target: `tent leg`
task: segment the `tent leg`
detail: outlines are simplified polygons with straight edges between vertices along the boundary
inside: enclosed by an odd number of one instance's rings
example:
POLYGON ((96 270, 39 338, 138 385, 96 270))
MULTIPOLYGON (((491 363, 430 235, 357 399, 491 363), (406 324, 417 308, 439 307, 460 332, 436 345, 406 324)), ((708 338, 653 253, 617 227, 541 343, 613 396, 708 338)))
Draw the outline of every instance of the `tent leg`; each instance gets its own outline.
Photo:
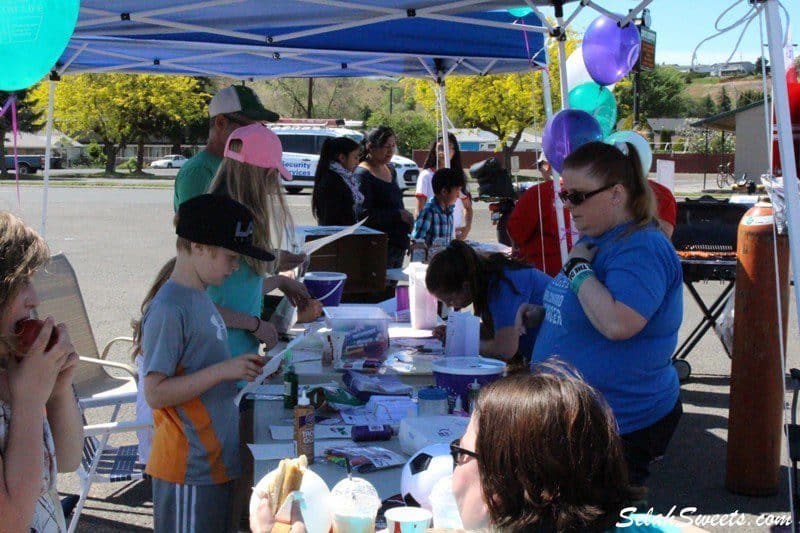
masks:
POLYGON ((46 123, 46 140, 43 183, 42 212, 41 227, 40 234, 46 241, 48 196, 51 165, 52 141, 54 106, 54 97, 57 80, 57 76, 52 75, 49 82, 49 88, 48 107, 46 123))
POLYGON ((561 109, 566 109, 569 107, 568 98, 568 79, 566 65, 567 56, 566 51, 566 30, 563 26, 563 17, 558 17, 557 21, 560 32, 556 37, 558 45, 558 55, 559 63, 560 83, 561 109))
MULTIPOLYGON (((765 9, 770 58, 774 74, 773 85, 775 112, 779 144, 779 151, 782 163, 783 180, 786 202, 787 219, 790 242, 791 268, 796 288, 800 288, 800 200, 798 188, 797 171, 795 164, 797 160, 794 151, 791 118, 789 107, 788 90, 783 74, 786 68, 783 53, 781 25, 777 0, 766 0, 765 9)), ((796 307, 800 310, 800 290, 795 290, 796 307)))
MULTIPOLYGON (((564 207, 559 195, 561 189, 559 173, 551 166, 552 171, 555 196, 555 206, 560 249, 561 261, 563 265, 566 261, 568 256, 567 241, 567 234, 564 215, 564 207)), ((553 115, 552 96, 548 70, 542 70, 543 93, 545 110, 547 120, 553 115)))
POLYGON ((450 158, 451 156, 449 147, 448 126, 445 84, 445 80, 444 76, 441 76, 436 79, 437 86, 439 106, 440 107, 441 127, 442 142, 443 146, 445 162, 446 167, 450 169, 451 163, 450 158))

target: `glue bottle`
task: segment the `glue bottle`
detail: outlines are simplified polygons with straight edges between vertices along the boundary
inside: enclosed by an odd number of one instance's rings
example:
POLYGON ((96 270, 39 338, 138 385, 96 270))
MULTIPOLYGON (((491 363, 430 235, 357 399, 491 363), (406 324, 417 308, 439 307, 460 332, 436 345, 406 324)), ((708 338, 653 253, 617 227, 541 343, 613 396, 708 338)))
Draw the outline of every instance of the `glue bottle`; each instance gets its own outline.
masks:
POLYGON ((296 445, 297 456, 305 455, 309 464, 313 463, 314 457, 314 443, 315 435, 314 431, 315 417, 315 410, 306 394, 306 390, 303 390, 298 400, 293 412, 294 416, 294 438, 296 445))
POLYGON ((284 387, 284 391, 283 395, 284 399, 284 408, 290 409, 296 406, 298 401, 298 376, 291 362, 291 352, 287 351, 284 356, 284 364, 287 366, 283 377, 284 387))

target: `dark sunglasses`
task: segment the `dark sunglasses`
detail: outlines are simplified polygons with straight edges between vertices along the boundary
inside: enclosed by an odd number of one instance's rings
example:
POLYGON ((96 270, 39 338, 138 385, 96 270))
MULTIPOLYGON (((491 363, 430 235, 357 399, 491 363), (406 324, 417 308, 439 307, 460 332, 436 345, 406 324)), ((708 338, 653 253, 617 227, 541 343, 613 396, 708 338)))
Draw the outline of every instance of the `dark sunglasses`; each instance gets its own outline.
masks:
POLYGON ((559 193, 559 197, 562 202, 569 201, 572 205, 577 206, 581 204, 588 199, 602 192, 611 188, 617 184, 610 184, 590 192, 570 192, 566 189, 562 189, 559 193))
POLYGON ((461 464, 465 461, 466 457, 464 456, 475 458, 477 461, 478 457, 477 453, 460 447, 460 439, 455 439, 450 445, 450 453, 453 459, 454 463, 454 468, 461 464))

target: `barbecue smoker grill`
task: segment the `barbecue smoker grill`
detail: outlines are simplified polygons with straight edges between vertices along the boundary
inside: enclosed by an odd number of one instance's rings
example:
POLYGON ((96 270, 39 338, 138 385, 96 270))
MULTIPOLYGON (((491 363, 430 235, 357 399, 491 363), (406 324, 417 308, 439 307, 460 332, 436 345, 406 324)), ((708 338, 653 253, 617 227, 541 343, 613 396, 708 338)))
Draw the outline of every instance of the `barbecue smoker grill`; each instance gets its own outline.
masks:
MULTIPOLYGON (((679 347, 673 357, 673 363, 682 382, 691 375, 691 367, 685 359, 709 329, 715 326, 733 291, 737 266, 736 249, 738 226, 742 217, 751 206, 747 204, 731 203, 727 200, 718 200, 708 195, 695 200, 688 199, 678 203, 677 222, 672 238, 673 243, 682 264, 684 283, 702 312, 704 317, 679 347), (710 307, 705 304, 694 286, 696 282, 718 281, 726 283, 725 288, 710 307)), ((722 346, 730 357, 728 349, 723 341, 722 346)))

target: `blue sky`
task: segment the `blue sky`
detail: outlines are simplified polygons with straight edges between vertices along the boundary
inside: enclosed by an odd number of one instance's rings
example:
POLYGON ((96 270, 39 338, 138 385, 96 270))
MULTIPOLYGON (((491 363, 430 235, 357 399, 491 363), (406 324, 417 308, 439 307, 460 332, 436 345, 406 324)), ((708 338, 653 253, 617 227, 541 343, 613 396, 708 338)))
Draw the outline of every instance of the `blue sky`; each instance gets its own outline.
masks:
MULTIPOLYGON (((652 27, 657 33, 656 58, 657 63, 667 63, 690 64, 693 48, 703 39, 715 33, 714 22, 721 13, 736 0, 656 0, 650 4, 652 27)), ((698 50, 697 63, 711 63, 723 61, 730 55, 741 30, 741 26, 705 44, 698 50)), ((740 47, 732 60, 754 61, 759 55, 759 26, 757 18, 750 24, 740 47)), ((794 43, 800 43, 800 0, 781 0, 789 13, 794 43)), ((615 12, 625 13, 639 2, 628 0, 599 0, 600 5, 615 12)), ((749 3, 745 0, 738 3, 722 21, 722 26, 727 26, 739 19, 750 9, 749 3)), ((573 23, 575 28, 583 31, 598 14, 589 7, 583 9, 573 23)), ((565 9, 565 15, 569 15, 575 8, 576 3, 569 3, 565 9)), ((794 56, 800 55, 800 46, 796 46, 794 56)), ((551 10, 547 15, 552 16, 551 10)))

